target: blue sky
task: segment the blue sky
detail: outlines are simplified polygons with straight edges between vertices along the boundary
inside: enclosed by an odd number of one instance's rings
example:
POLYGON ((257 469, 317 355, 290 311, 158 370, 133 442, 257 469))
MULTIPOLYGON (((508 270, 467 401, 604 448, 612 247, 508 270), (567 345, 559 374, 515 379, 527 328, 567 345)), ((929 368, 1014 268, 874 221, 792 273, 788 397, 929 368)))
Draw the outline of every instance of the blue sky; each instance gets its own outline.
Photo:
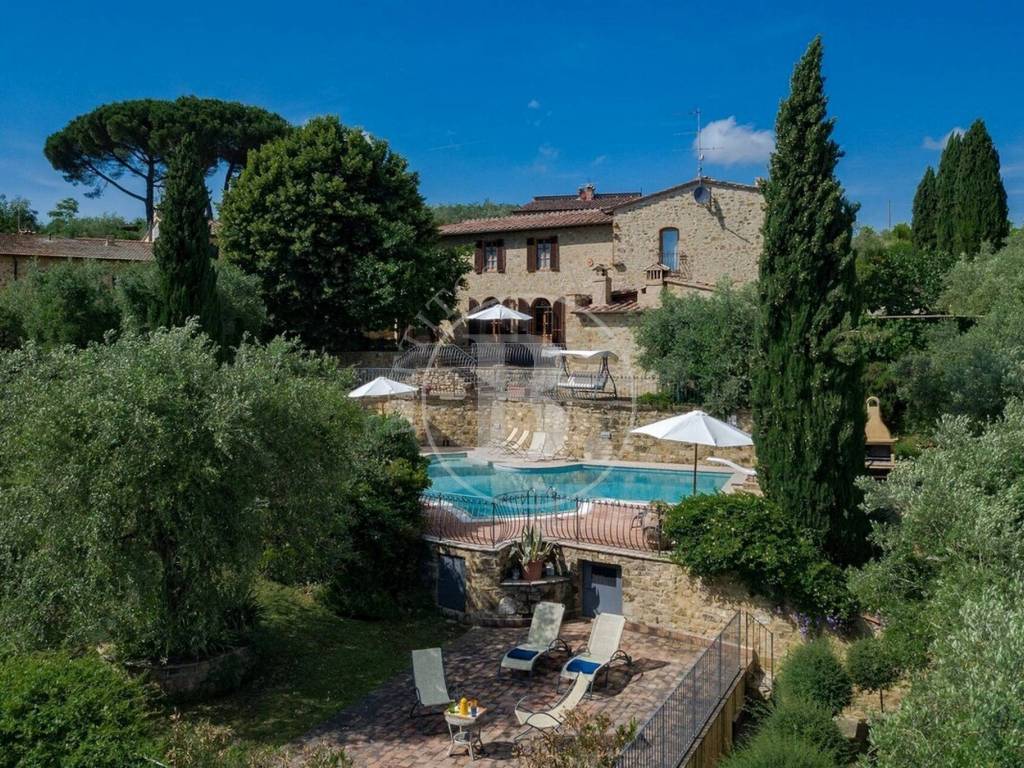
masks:
POLYGON ((850 198, 861 203, 860 222, 885 227, 890 200, 894 221, 909 219, 914 187, 947 133, 982 116, 1000 149, 1013 221, 1024 222, 1024 56, 1024 9, 1014 3, 889 2, 885 3, 671 2, 301 2, 183 2, 174 3, 9 3, 4 12, 5 39, 0 58, 0 194, 27 196, 42 215, 61 197, 76 196, 87 214, 108 211, 141 216, 141 205, 112 189, 95 201, 61 179, 41 154, 44 138, 75 116, 109 100, 194 94, 260 104, 296 123, 328 112, 389 140, 420 174, 422 190, 429 202, 524 201, 533 195, 570 192, 589 180, 601 190, 656 190, 695 176, 693 109, 700 107, 720 149, 706 152, 705 173, 746 183, 763 174, 778 102, 785 95, 792 66, 814 34, 824 35, 830 111, 838 120, 835 136, 846 152, 839 171, 850 198))

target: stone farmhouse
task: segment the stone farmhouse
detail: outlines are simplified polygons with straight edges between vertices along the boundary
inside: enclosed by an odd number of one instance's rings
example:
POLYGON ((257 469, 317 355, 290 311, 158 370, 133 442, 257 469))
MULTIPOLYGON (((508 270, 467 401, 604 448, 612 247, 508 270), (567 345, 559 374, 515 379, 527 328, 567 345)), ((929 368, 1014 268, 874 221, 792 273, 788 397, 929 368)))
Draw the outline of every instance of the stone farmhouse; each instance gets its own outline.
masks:
POLYGON ((660 304, 662 293, 709 293, 724 277, 739 285, 757 279, 764 205, 758 186, 704 178, 645 195, 636 192, 598 193, 592 185, 581 187, 576 195, 540 196, 503 217, 469 220, 440 227, 443 243, 472 245, 475 265, 458 300, 462 313, 499 302, 534 317, 531 323, 470 323, 454 330, 456 336, 564 345, 575 349, 609 349, 618 355, 621 369, 632 369, 636 351, 632 331, 643 311, 660 304), (693 193, 701 184, 711 192, 708 201, 698 204, 693 193))
POLYGON ((107 238, 57 238, 35 234, 0 234, 0 286, 24 277, 33 265, 41 269, 45 269, 57 263, 94 261, 113 266, 121 266, 132 263, 153 261, 153 242, 107 238))

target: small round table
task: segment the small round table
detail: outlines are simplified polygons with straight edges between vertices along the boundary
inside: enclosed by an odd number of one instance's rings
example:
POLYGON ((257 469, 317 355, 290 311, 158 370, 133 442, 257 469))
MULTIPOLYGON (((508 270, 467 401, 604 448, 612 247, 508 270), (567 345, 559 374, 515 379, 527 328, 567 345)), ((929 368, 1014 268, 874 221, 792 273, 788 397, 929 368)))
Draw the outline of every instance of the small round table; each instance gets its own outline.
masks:
POLYGON ((451 741, 448 751, 448 756, 452 756, 452 751, 457 748, 466 748, 472 761, 476 758, 475 748, 480 754, 484 755, 484 748, 482 740, 482 725, 481 721, 487 710, 486 708, 478 708, 476 717, 468 715, 464 716, 457 713, 445 712, 444 716, 450 735, 451 741))

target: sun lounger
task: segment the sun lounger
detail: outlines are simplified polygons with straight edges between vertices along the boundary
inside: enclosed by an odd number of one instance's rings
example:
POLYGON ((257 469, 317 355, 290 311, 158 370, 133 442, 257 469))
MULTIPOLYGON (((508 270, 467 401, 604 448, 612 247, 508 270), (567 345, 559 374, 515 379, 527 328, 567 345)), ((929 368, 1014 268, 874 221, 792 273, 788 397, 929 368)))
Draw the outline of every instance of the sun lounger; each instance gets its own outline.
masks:
POLYGON ((561 603, 541 602, 535 606, 528 635, 524 640, 506 652, 503 656, 499 666, 499 677, 502 669, 526 671, 532 676, 534 666, 539 659, 554 650, 561 650, 571 657, 571 650, 568 644, 558 636, 560 631, 565 609, 561 603))
POLYGON ((525 453, 525 457, 532 460, 539 460, 545 458, 544 452, 544 448, 547 441, 547 434, 544 432, 534 432, 529 448, 525 453))
POLYGON ((713 457, 709 457, 704 461, 711 463, 722 465, 731 469, 735 472, 739 473, 747 477, 756 477, 757 473, 756 469, 747 468, 729 460, 723 458, 713 457))
POLYGON ((561 699, 551 709, 532 711, 523 706, 525 697, 515 704, 514 712, 518 722, 522 726, 527 728, 515 737, 513 741, 518 741, 528 735, 534 730, 541 731, 560 728, 567 714, 577 707, 586 694, 591 682, 582 676, 578 676, 575 683, 561 699))
POLYGON ((520 431, 520 427, 516 427, 504 438, 499 438, 492 441, 489 447, 496 449, 502 449, 507 446, 514 443, 519 436, 520 431))
POLYGON ((595 618, 587 645, 564 665, 560 673, 559 686, 562 679, 587 679, 589 689, 600 672, 604 671, 607 685, 607 675, 611 662, 618 660, 624 660, 631 666, 632 660, 620 647, 625 620, 620 614, 601 613, 595 618))
POLYGON ((521 435, 512 442, 508 444, 502 449, 504 453, 516 455, 525 455, 526 451, 526 447, 529 442, 531 437, 531 433, 529 429, 524 429, 521 435))
POLYGON ((412 651, 413 679, 417 701, 410 710, 410 717, 432 714, 427 712, 417 713, 418 709, 450 705, 455 699, 449 692, 445 678, 441 648, 430 648, 412 651))

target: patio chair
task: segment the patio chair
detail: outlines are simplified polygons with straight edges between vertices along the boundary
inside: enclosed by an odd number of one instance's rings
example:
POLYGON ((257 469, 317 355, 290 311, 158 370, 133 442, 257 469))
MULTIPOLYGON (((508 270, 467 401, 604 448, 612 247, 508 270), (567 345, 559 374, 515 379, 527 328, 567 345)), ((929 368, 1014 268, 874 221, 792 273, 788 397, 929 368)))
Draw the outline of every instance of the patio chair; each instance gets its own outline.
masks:
POLYGON ((738 473, 743 475, 748 478, 757 476, 757 472, 756 469, 748 468, 742 466, 730 460, 717 457, 709 457, 704 460, 709 463, 712 463, 722 465, 727 467, 738 473))
POLYGON ((526 447, 531 437, 531 431, 528 429, 524 429, 520 436, 512 442, 506 445, 502 448, 502 452, 506 454, 519 455, 525 455, 526 451, 526 447))
POLYGON ((588 683, 587 688, 591 690, 594 680, 604 670, 606 686, 611 663, 617 660, 625 660, 628 665, 632 665, 632 658, 619 648, 626 618, 617 614, 601 613, 595 618, 588 643, 571 658, 562 668, 558 683, 559 688, 563 679, 585 679, 588 683))
POLYGON ((575 683, 555 705, 548 709, 533 711, 528 709, 523 705, 524 697, 516 703, 514 711, 518 724, 527 728, 513 738, 516 743, 534 730, 541 731, 560 728, 567 714, 577 707, 586 694, 590 684, 588 679, 580 675, 575 683))
POLYGON ((539 659, 555 650, 564 651, 568 656, 572 655, 570 646, 559 636, 565 609, 564 604, 549 602, 538 602, 534 609, 528 634, 524 640, 506 652, 501 659, 498 672, 499 678, 503 669, 526 671, 532 677, 534 666, 539 659))
POLYGON ((540 460, 545 458, 544 449, 547 440, 547 436, 546 432, 534 432, 529 448, 525 452, 525 457, 531 460, 540 460))
POLYGON ((413 679, 417 701, 412 707, 409 714, 410 717, 431 715, 430 711, 417 713, 417 709, 422 709, 450 705, 456 698, 450 694, 446 683, 441 648, 429 648, 412 651, 413 679))
POLYGON ((495 449, 501 449, 515 442, 515 440, 519 437, 520 427, 516 427, 505 437, 492 440, 488 447, 495 449))

